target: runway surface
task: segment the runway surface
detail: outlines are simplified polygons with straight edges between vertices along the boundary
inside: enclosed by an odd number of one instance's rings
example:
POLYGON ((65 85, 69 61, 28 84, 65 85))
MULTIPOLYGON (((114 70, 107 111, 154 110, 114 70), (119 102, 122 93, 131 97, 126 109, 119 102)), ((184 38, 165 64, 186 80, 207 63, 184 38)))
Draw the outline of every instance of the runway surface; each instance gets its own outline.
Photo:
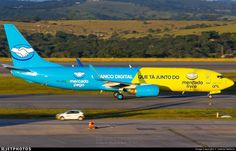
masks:
POLYGON ((117 100, 110 95, 106 94, 76 95, 53 95, 40 94, 36 95, 0 95, 0 108, 57 108, 82 109, 86 108, 107 109, 147 109, 170 108, 236 108, 236 95, 215 95, 213 99, 213 105, 209 106, 208 103, 210 99, 204 94, 202 95, 187 95, 189 94, 181 95, 182 94, 176 95, 162 95, 158 97, 137 98, 134 96, 126 96, 126 99, 121 101, 117 100))
POLYGON ((88 129, 88 121, 67 121, 45 120, 38 121, 36 120, 0 120, 0 146, 12 146, 16 147, 20 146, 29 147, 235 147, 236 125, 236 121, 220 120, 213 120, 209 121, 201 120, 196 121, 192 120, 160 120, 156 121, 152 120, 122 120, 115 119, 111 120, 96 120, 95 124, 99 129, 91 130, 88 129))
MULTIPOLYGON (((134 67, 177 67, 177 68, 181 67, 196 68, 200 68, 213 70, 219 72, 236 72, 236 62, 84 62, 84 65, 92 64, 95 66, 123 66, 123 67, 131 65, 134 67)), ((0 74, 3 75, 7 76, 10 75, 9 71, 5 69, 2 67, 0 67, 0 74)), ((68 65, 66 66, 76 65, 76 62, 70 62, 68 63, 59 63, 61 64, 68 65)), ((10 64, 12 63, 8 63, 6 64, 10 64)))

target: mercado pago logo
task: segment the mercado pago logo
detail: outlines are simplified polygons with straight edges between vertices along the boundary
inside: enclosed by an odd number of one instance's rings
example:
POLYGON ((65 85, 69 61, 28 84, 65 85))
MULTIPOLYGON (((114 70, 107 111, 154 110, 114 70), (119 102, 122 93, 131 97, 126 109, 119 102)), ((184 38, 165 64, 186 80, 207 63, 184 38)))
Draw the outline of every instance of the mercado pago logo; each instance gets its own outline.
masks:
POLYGON ((34 50, 31 46, 23 44, 24 45, 18 45, 14 46, 11 50, 13 58, 19 60, 21 60, 22 61, 31 59, 34 55, 34 50))
POLYGON ((198 74, 194 73, 190 73, 186 74, 186 77, 190 80, 194 80, 198 78, 198 74))
POLYGON ((77 78, 81 78, 84 77, 85 73, 83 72, 74 72, 74 76, 77 78))

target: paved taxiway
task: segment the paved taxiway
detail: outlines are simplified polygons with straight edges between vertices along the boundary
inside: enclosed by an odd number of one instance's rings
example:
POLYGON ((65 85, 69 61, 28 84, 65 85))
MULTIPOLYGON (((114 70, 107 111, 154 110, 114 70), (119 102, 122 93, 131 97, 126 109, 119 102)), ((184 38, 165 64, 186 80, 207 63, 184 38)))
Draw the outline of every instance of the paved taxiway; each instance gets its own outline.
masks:
POLYGON ((176 95, 163 95, 156 97, 141 98, 137 98, 134 96, 127 96, 126 100, 119 101, 115 99, 112 95, 104 94, 93 94, 89 95, 85 94, 77 95, 56 95, 37 94, 33 95, 0 95, 0 108, 67 108, 71 109, 76 108, 81 109, 86 108, 109 109, 116 109, 120 108, 127 109, 147 109, 170 108, 210 108, 208 107, 217 108, 236 108, 236 95, 218 95, 214 96, 213 101, 213 105, 209 106, 208 104, 209 98, 205 95, 187 95, 189 94, 181 95, 182 94, 176 95))
POLYGON ((96 120, 95 123, 98 129, 92 130, 87 129, 88 125, 88 121, 67 121, 45 120, 38 121, 34 120, 0 120, 0 146, 11 146, 18 147, 16 146, 47 147, 102 147, 100 146, 107 147, 235 147, 236 125, 236 121, 220 120, 205 121, 205 120, 200 121, 188 120, 160 120, 156 121, 152 120, 126 120, 114 119, 112 120, 96 120))

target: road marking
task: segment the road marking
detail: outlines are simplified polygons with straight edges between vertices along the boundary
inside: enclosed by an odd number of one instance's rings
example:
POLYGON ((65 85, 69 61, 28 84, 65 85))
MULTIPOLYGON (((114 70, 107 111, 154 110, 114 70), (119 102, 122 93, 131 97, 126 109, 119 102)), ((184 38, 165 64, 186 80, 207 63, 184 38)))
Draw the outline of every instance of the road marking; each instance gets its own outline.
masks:
POLYGON ((210 147, 208 145, 201 143, 196 140, 193 139, 189 137, 174 130, 170 128, 168 128, 169 131, 184 138, 194 143, 203 147, 210 147))

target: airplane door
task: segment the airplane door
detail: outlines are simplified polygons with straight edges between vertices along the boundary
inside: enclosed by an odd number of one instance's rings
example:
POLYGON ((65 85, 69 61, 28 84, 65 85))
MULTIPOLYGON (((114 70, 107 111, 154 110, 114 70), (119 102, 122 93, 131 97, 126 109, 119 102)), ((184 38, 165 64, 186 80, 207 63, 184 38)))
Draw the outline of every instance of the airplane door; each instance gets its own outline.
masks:
POLYGON ((46 75, 44 75, 44 81, 43 85, 47 86, 48 84, 48 76, 46 75))

